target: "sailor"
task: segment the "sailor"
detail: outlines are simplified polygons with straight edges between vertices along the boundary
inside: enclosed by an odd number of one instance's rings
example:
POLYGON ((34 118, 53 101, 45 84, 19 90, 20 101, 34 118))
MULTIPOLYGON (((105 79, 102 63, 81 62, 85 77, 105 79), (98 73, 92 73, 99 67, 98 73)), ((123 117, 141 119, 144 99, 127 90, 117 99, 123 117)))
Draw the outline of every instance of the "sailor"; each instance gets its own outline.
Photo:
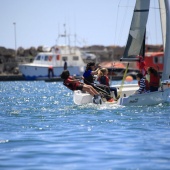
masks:
POLYGON ((144 59, 142 56, 138 56, 139 58, 139 68, 140 72, 144 75, 142 76, 146 76, 147 73, 146 66, 144 59))
POLYGON ((87 84, 91 85, 98 91, 103 94, 103 100, 106 99, 107 101, 111 99, 112 100, 113 100, 111 96, 110 95, 110 91, 108 92, 109 91, 105 88, 106 87, 99 84, 95 84, 94 81, 94 75, 97 75, 100 70, 101 67, 99 65, 97 69, 96 70, 96 66, 94 62, 89 62, 91 63, 88 63, 85 71, 83 75, 84 83, 87 84))
POLYGON ((70 74, 68 70, 64 70, 61 75, 61 77, 63 80, 63 85, 64 85, 68 88, 73 91, 76 90, 82 90, 89 93, 89 94, 93 96, 93 102, 96 104, 101 104, 102 102, 100 94, 90 85, 89 85, 82 83, 78 80, 71 76, 70 75, 70 74))
MULTIPOLYGON (((109 86, 108 70, 109 69, 103 68, 99 70, 101 71, 98 72, 98 76, 97 80, 98 80, 100 84, 105 85, 106 88, 107 86, 106 90, 110 95, 110 91, 114 91, 115 99, 116 100, 118 100, 119 96, 118 98, 117 89, 118 88, 112 87, 109 86)), ((109 100, 109 101, 114 99, 111 99, 113 98, 107 100, 109 100)))
POLYGON ((161 83, 159 74, 156 69, 152 68, 154 67, 149 67, 148 69, 148 73, 147 77, 149 84, 150 88, 150 92, 158 91, 158 87, 159 88, 161 83))
POLYGON ((94 75, 97 75, 100 68, 100 66, 96 69, 95 70, 96 67, 94 62, 91 62, 87 64, 86 69, 83 75, 84 79, 84 83, 87 84, 92 85, 90 84, 94 83, 94 75))
POLYGON ((136 78, 138 81, 139 88, 135 93, 135 94, 139 94, 147 92, 149 92, 149 85, 148 80, 145 79, 142 73, 138 73, 136 76, 136 78))

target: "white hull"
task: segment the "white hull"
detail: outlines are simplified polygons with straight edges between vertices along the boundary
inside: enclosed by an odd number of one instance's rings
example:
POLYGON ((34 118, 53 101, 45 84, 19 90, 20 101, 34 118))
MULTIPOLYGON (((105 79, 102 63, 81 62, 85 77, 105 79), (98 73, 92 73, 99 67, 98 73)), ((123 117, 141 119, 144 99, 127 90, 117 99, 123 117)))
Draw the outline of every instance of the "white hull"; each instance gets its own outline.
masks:
POLYGON ((50 52, 44 52, 38 53, 33 62, 34 63, 30 63, 24 64, 19 65, 19 69, 22 74, 25 78, 26 79, 31 80, 43 78, 52 77, 59 77, 64 69, 70 70, 69 71, 71 76, 81 76, 83 73, 85 69, 85 65, 86 65, 82 59, 82 54, 80 50, 76 48, 73 48, 65 46, 65 47, 58 49, 59 48, 55 48, 50 52), (49 73, 49 69, 50 71, 50 76, 49 73))
MULTIPOLYGON (((120 93, 120 97, 124 97, 134 94, 136 90, 140 89, 139 88, 138 84, 125 84, 122 89, 122 92, 120 93)), ((116 87, 118 91, 118 93, 119 93, 121 86, 119 85, 114 85, 114 87, 116 87)))
MULTIPOLYGON (((135 88, 137 88, 137 85, 136 87, 132 85, 131 84, 129 91, 127 85, 122 91, 120 99, 116 102, 110 104, 113 104, 125 106, 137 106, 156 105, 161 103, 170 102, 170 88, 168 88, 163 91, 159 91, 147 93, 139 94, 134 94, 135 88), (128 97, 123 97, 125 95, 128 97), (133 86, 133 91, 132 89, 133 86)), ((92 103, 92 97, 90 94, 86 93, 82 93, 82 92, 78 90, 79 91, 74 91, 73 100, 75 104, 80 105, 85 104, 92 103)))
POLYGON ((118 105, 129 106, 136 106, 151 105, 156 105, 162 103, 166 102, 165 101, 163 96, 163 92, 161 91, 156 91, 158 92, 154 92, 139 94, 137 94, 126 97, 120 98, 117 103, 118 105))
POLYGON ((92 103, 92 99, 93 95, 92 97, 89 93, 83 93, 79 90, 75 90, 77 91, 74 91, 73 100, 76 105, 81 105, 85 104, 92 103))
MULTIPOLYGON (((30 80, 32 80, 40 78, 46 78, 48 77, 48 73, 49 65, 43 65, 39 66, 41 65, 28 64, 30 65, 26 64, 22 64, 24 65, 19 65, 19 69, 22 74, 25 78, 25 79, 30 80)), ((79 76, 83 74, 84 68, 83 66, 82 68, 78 66, 68 66, 68 68, 67 68, 69 71, 71 75, 79 76)), ((54 67, 56 66, 53 67, 54 77, 60 77, 61 74, 63 70, 63 67, 54 67)), ((52 73, 50 73, 51 78, 52 77, 52 73)))

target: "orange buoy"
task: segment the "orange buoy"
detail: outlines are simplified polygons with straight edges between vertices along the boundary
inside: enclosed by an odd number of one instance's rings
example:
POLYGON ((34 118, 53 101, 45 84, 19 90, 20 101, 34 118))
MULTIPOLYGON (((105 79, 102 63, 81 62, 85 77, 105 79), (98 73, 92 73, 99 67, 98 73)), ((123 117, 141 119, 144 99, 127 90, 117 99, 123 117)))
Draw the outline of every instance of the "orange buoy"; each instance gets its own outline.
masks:
POLYGON ((127 76, 125 79, 125 81, 129 82, 133 81, 133 77, 131 76, 127 76))

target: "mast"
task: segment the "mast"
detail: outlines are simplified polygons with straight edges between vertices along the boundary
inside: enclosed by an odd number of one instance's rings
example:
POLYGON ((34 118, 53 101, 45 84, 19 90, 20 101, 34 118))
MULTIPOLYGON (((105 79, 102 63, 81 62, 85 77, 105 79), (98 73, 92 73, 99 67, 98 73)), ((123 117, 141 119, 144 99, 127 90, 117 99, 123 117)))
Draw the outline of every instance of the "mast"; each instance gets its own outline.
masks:
POLYGON ((146 30, 145 28, 145 33, 144 34, 142 46, 139 54, 141 56, 144 58, 145 54, 145 49, 146 35, 146 30))
POLYGON ((166 27, 166 31, 167 30, 165 35, 166 35, 165 45, 164 60, 163 72, 162 76, 162 80, 165 81, 169 80, 170 78, 170 47, 169 49, 170 43, 170 31, 169 33, 170 27, 170 1, 168 0, 164 0, 165 4, 166 16, 166 25, 164 21, 163 23, 163 18, 161 21, 163 25, 164 23, 166 27))
POLYGON ((165 52, 165 48, 166 36, 166 14, 165 1, 163 0, 159 0, 159 11, 160 15, 161 27, 162 32, 163 46, 165 52))

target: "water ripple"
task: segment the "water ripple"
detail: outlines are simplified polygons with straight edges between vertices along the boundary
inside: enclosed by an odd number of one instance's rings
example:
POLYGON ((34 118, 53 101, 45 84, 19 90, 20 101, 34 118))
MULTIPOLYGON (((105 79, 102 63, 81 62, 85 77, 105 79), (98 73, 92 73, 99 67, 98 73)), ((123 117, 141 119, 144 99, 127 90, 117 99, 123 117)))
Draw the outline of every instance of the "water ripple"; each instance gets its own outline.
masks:
POLYGON ((23 169, 27 170, 34 169, 57 169, 61 170, 67 169, 71 170, 88 169, 115 169, 125 169, 129 170, 144 169, 162 169, 169 170, 170 152, 170 105, 166 104, 162 104, 154 106, 140 107, 125 107, 107 104, 98 106, 93 104, 89 104, 80 106, 74 105, 72 97, 73 93, 64 87, 61 82, 47 83, 40 81, 25 81, 21 82, 0 82, 0 110, 0 151, 0 169, 23 169))

